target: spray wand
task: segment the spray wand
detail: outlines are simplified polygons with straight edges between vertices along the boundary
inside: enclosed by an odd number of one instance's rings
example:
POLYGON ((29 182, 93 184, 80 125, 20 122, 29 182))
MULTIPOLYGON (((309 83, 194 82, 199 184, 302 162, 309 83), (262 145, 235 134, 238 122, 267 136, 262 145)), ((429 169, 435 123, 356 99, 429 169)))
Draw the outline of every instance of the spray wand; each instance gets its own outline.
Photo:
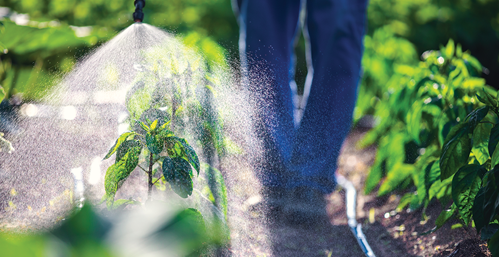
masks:
POLYGON ((144 17, 144 12, 143 14, 142 10, 145 6, 145 0, 135 0, 134 2, 135 8, 136 8, 134 13, 133 14, 133 18, 135 22, 142 22, 144 17))

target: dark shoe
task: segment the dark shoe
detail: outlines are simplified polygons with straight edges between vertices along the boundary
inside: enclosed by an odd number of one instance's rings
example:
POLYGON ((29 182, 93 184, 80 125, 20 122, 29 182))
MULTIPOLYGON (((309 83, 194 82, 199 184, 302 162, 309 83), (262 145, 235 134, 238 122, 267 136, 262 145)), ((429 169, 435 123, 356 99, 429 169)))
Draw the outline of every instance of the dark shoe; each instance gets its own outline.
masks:
POLYGON ((326 210, 326 199, 324 194, 320 191, 312 188, 303 187, 299 187, 289 191, 286 195, 286 203, 283 209, 284 214, 287 222, 294 225, 304 225, 323 224, 329 222, 328 216, 326 210))

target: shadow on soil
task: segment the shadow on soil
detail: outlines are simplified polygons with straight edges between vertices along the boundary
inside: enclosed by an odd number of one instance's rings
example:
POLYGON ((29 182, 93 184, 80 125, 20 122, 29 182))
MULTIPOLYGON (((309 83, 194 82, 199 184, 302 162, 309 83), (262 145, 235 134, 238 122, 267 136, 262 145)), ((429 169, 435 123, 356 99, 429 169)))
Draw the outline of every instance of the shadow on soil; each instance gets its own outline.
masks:
MULTIPOLYGON (((361 257, 365 256, 348 225, 344 224, 333 224, 332 219, 331 222, 326 220, 309 224, 290 224, 282 220, 273 220, 268 222, 268 226, 271 251, 272 256, 292 257, 319 256, 352 257, 361 257)), ((363 229, 364 232, 376 256, 416 256, 407 252, 402 241, 398 239, 393 238, 387 230, 379 223, 373 223, 363 229)), ((334 219, 335 223, 341 218, 336 216, 334 219)), ((346 216, 343 220, 346 222, 346 216)), ((343 209, 343 216, 345 214, 343 209)))

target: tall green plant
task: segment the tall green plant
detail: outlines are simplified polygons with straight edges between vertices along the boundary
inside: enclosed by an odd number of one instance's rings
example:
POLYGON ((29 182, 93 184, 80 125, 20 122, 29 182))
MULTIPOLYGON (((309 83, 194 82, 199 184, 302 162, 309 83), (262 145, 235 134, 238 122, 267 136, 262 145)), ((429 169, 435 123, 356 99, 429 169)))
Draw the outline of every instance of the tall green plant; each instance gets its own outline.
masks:
POLYGON ((214 205, 204 209, 212 210, 213 220, 210 227, 222 240, 228 238, 228 229, 226 224, 227 208, 227 198, 224 180, 220 172, 213 167, 215 155, 223 153, 225 138, 222 132, 222 120, 214 102, 214 98, 219 85, 224 63, 216 59, 224 55, 216 45, 206 41, 200 44, 206 45, 202 50, 211 54, 210 59, 205 59, 191 46, 199 44, 194 35, 190 35, 188 47, 171 37, 165 44, 142 51, 143 62, 134 65, 138 71, 135 81, 126 95, 126 106, 129 112, 128 119, 130 130, 121 135, 105 157, 105 160, 115 154, 115 163, 108 168, 105 178, 106 193, 103 198, 107 203, 108 209, 115 209, 135 202, 123 199, 114 200, 116 192, 135 169, 146 172, 149 200, 154 188, 164 191, 169 187, 175 193, 184 199, 196 194, 189 202, 199 206, 214 205), (201 172, 205 174, 206 184, 202 191, 194 189, 193 178, 201 172), (203 159, 207 164, 201 162, 194 148, 188 141, 196 143, 203 153, 203 159))
POLYGON ((482 68, 478 61, 467 52, 463 52, 460 46, 450 40, 446 47, 442 47, 439 51, 429 51, 423 54, 424 61, 420 62, 417 66, 399 65, 395 73, 390 80, 387 94, 378 103, 375 113, 379 123, 360 141, 360 146, 366 146, 375 142, 379 142, 376 158, 366 181, 365 193, 369 193, 381 182, 377 195, 385 195, 393 192, 398 189, 406 189, 413 185, 415 189, 403 196, 399 207, 402 208, 408 204, 414 209, 425 206, 434 198, 439 199, 444 206, 451 200, 450 190, 452 179, 439 180, 441 163, 446 161, 438 158, 444 150, 444 142, 449 133, 451 128, 466 118, 468 113, 480 105, 473 97, 478 91, 484 88, 488 91, 494 91, 489 87, 485 86, 485 81, 479 77, 482 68))

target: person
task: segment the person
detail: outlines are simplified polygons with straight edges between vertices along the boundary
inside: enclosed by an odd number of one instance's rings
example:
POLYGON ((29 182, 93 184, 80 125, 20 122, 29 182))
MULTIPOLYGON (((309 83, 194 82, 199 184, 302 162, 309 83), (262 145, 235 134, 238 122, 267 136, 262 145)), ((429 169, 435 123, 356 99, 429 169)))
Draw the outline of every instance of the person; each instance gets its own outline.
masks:
POLYGON ((326 213, 324 196, 332 192, 336 186, 335 173, 341 147, 350 129, 353 111, 357 96, 357 90, 361 72, 361 60, 363 49, 363 37, 365 32, 367 0, 233 0, 233 5, 240 27, 239 44, 243 81, 253 95, 256 112, 254 118, 257 136, 262 140, 265 150, 263 156, 258 165, 268 204, 271 208, 282 209, 291 220, 303 220, 313 216, 322 216, 326 213), (296 87, 294 80, 295 59, 294 46, 300 31, 300 12, 303 8, 305 15, 303 33, 306 41, 308 70, 303 97, 299 104, 295 101, 296 87), (302 110, 302 114, 296 110, 302 110))

